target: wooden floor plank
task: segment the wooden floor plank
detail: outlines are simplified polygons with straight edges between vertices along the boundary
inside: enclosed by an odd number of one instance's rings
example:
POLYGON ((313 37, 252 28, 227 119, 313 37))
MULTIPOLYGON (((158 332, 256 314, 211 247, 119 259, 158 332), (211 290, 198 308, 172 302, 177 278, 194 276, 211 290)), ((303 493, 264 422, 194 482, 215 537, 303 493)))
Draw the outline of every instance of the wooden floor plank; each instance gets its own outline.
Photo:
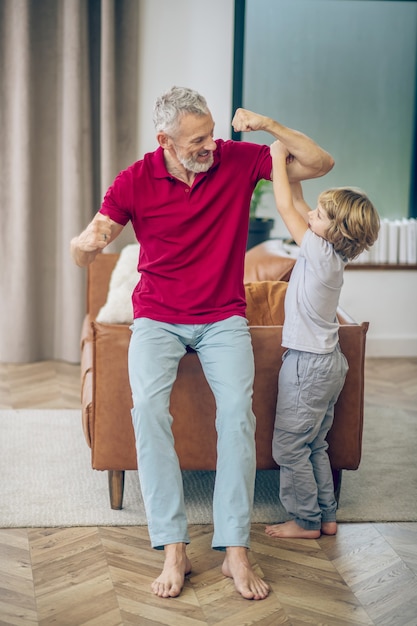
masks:
POLYGON ((37 624, 37 610, 35 598, 35 592, 32 572, 28 534, 25 529, 0 529, 0 625, 19 626, 25 624, 37 624))
POLYGON ((111 578, 105 553, 96 528, 53 528, 46 531, 35 530, 30 531, 33 574, 40 626, 61 625, 84 625, 100 617, 103 623, 112 623, 116 615, 116 623, 122 623, 117 597, 111 578))

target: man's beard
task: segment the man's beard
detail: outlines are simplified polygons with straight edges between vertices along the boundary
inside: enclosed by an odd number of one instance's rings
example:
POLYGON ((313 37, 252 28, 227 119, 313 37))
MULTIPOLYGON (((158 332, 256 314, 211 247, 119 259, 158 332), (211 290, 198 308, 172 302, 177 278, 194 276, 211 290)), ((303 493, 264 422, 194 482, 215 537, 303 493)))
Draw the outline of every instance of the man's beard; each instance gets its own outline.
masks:
POLYGON ((208 171, 213 164, 214 159, 212 151, 208 160, 204 163, 200 163, 197 161, 197 157, 192 156, 187 158, 183 157, 176 152, 178 160, 185 169, 194 173, 200 173, 208 171))

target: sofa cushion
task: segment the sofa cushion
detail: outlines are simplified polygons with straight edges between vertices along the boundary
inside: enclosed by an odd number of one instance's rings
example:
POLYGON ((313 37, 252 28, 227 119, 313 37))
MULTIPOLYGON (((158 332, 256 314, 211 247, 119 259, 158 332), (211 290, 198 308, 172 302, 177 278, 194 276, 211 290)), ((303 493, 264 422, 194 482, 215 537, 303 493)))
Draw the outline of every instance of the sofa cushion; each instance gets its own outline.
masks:
POLYGON ((245 284, 246 303, 247 301, 246 316, 250 326, 263 326, 282 325, 284 321, 284 301, 288 283, 284 281, 257 281, 245 284))
POLYGON ((98 322, 113 324, 128 324, 132 323, 133 317, 133 308, 131 298, 134 289, 140 279, 140 274, 137 269, 139 254, 139 244, 129 244, 123 248, 111 275, 106 303, 100 309, 96 318, 98 322))
POLYGON ((246 252, 244 270, 244 282, 264 281, 268 280, 277 281, 283 280, 288 281, 295 263, 296 259, 286 255, 285 251, 282 246, 282 242, 278 240, 269 240, 257 245, 246 252))

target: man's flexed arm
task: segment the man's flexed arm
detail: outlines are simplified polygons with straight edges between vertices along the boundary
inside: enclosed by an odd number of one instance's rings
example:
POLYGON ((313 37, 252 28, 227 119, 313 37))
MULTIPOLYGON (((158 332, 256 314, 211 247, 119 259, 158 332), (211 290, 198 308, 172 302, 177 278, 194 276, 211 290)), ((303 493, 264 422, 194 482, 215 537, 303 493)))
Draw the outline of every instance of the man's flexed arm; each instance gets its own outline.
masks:
POLYGON ((280 140, 286 147, 290 155, 294 156, 293 160, 287 160, 287 171, 290 182, 295 182, 308 179, 316 178, 322 176, 331 170, 334 165, 334 160, 332 156, 306 135, 296 130, 291 129, 270 118, 250 111, 245 109, 238 108, 231 123, 236 132, 264 131, 269 133, 276 139, 280 140))

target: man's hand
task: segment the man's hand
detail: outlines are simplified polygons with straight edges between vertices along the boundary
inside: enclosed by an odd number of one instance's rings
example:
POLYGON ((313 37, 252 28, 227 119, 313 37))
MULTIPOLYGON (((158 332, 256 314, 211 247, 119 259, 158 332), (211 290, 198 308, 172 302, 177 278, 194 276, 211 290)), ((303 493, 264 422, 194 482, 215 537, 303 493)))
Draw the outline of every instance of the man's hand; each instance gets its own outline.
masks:
POLYGON ((110 242, 112 233, 111 228, 112 222, 109 217, 98 213, 83 232, 79 236, 77 240, 77 246, 80 251, 85 252, 92 252, 104 249, 110 242))
POLYGON ((260 130, 264 130, 267 124, 266 125, 267 118, 264 116, 242 108, 238 108, 236 111, 232 121, 232 125, 235 132, 247 132, 260 130))
POLYGON ((78 236, 71 239, 70 248, 71 255, 74 261, 78 266, 83 267, 94 261, 95 257, 112 241, 119 235, 123 228, 123 226, 113 221, 107 216, 97 213, 85 230, 78 236))

